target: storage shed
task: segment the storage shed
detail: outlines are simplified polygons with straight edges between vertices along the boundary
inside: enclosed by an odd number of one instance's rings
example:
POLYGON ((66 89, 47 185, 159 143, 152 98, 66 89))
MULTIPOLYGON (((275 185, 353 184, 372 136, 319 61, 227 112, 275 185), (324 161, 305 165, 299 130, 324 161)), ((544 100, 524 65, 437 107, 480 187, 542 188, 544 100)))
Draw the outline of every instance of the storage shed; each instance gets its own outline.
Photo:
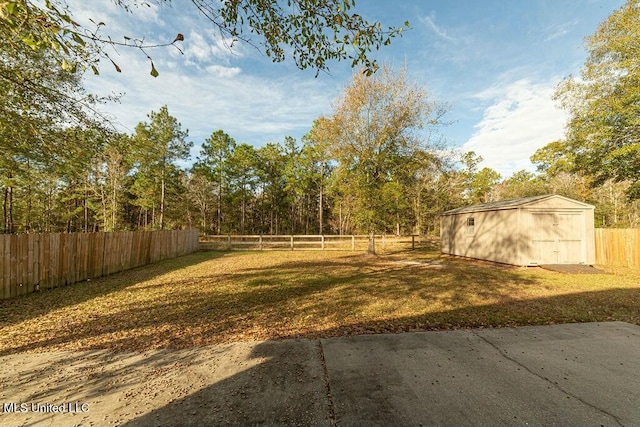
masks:
POLYGON ((557 195, 543 195, 464 207, 444 212, 441 216, 441 249, 442 253, 522 266, 550 264, 582 264, 591 265, 595 264, 594 206, 557 195))

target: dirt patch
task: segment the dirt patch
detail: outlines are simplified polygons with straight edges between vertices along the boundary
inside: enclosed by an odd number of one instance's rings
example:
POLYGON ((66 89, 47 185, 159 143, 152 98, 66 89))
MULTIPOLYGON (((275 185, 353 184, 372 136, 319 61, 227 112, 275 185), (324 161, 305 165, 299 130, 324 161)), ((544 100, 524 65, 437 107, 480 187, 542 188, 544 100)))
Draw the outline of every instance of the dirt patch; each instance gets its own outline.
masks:
POLYGON ((539 265, 542 269, 569 274, 605 274, 605 272, 588 265, 574 264, 549 264, 545 265, 539 265))

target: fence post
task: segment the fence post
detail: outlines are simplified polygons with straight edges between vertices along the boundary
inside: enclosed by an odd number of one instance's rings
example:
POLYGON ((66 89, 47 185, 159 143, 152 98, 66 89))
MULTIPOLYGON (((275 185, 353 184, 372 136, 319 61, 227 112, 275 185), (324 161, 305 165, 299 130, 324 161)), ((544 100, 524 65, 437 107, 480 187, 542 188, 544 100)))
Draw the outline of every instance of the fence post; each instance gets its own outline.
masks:
POLYGON ((412 250, 415 250, 415 235, 412 234, 412 250))
POLYGON ((325 250, 325 240, 324 235, 321 235, 321 246, 322 250, 325 250))
POLYGON ((262 235, 259 235, 259 249, 262 250, 263 248, 263 244, 262 235))
POLYGON ((354 251, 355 251, 355 237, 353 234, 351 237, 351 250, 354 251))
POLYGON ((290 247, 293 252, 294 249, 294 237, 292 234, 290 237, 290 247))
POLYGON ((231 236, 229 233, 227 236, 227 250, 231 250, 231 236))

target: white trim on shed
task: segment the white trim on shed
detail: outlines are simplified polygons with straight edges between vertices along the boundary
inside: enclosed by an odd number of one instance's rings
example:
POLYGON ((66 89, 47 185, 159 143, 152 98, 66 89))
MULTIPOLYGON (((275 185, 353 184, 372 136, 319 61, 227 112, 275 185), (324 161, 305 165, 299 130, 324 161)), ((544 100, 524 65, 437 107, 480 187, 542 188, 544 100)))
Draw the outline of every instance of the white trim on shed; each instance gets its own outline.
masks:
POLYGON ((464 207, 444 212, 441 216, 441 247, 442 253, 517 265, 570 264, 584 264, 591 265, 595 264, 594 221, 594 206, 558 195, 543 195, 464 207))

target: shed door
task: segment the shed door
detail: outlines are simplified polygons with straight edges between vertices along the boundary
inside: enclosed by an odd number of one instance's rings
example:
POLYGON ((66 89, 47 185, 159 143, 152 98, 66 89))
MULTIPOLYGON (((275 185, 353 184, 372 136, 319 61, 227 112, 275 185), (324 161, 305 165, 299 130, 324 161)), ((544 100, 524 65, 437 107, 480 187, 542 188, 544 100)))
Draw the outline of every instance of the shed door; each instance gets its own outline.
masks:
POLYGON ((572 264, 585 262, 582 251, 583 245, 583 217, 581 213, 561 213, 557 215, 558 223, 558 262, 562 264, 572 264))
POLYGON ((532 241, 534 259, 533 262, 540 264, 572 264, 585 262, 583 255, 583 214, 580 212, 572 212, 568 213, 532 213, 533 220, 532 241))

